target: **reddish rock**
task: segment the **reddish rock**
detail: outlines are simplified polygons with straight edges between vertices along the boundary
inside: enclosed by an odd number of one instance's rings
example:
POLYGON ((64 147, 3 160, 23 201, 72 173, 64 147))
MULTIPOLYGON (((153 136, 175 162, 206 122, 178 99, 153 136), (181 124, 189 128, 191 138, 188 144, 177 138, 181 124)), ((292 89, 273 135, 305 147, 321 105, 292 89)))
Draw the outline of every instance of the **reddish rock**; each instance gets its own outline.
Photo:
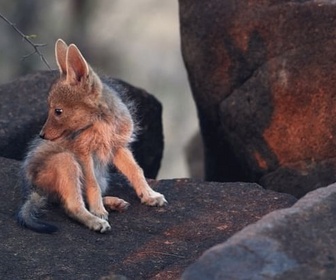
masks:
POLYGON ((336 7, 333 1, 276 1, 272 0, 254 1, 230 0, 226 1, 214 0, 205 1, 195 0, 179 0, 182 51, 194 98, 196 102, 205 149, 206 179, 220 181, 255 181, 270 189, 279 189, 300 196, 309 191, 336 181, 336 144, 334 137, 336 130, 336 100, 335 96, 336 80, 336 7), (292 179, 280 175, 283 170, 292 172, 292 179), (275 185, 268 182, 275 182, 275 176, 278 180, 275 185))

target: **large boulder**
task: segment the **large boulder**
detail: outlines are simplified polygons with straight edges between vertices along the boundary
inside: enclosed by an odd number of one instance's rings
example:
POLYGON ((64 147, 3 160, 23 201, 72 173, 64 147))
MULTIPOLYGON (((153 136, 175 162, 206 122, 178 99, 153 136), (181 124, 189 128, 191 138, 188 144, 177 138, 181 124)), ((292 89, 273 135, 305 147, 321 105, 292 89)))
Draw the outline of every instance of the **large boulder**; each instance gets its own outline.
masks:
POLYGON ((336 130, 336 100, 335 96, 336 80, 336 18, 336 6, 332 0, 321 1, 305 0, 289 1, 277 0, 253 1, 233 0, 210 0, 205 2, 200 0, 179 0, 182 51, 198 113, 205 149, 205 168, 207 180, 224 181, 255 181, 267 188, 291 193, 299 197, 312 190, 336 181, 336 143, 334 137, 336 130))
MULTIPOLYGON (((38 134, 46 119, 47 115, 47 99, 48 91, 53 81, 59 76, 58 71, 41 71, 20 78, 12 82, 6 84, 0 85, 0 156, 19 160, 23 158, 29 141, 38 134)), ((102 80, 115 90, 124 98, 133 102, 137 110, 136 116, 141 127, 137 140, 133 144, 133 149, 137 160, 144 171, 146 178, 155 178, 159 170, 163 153, 162 107, 159 101, 152 95, 123 81, 104 76, 102 80)))
POLYGON ((206 251, 201 258, 186 270, 182 279, 187 280, 234 279, 270 279, 285 280, 290 279, 321 280, 335 279, 336 271, 336 225, 335 221, 336 211, 336 183, 327 187, 318 189, 306 195, 290 208, 272 212, 257 222, 245 228, 225 242, 206 251))
POLYGON ((19 170, 20 162, 0 157, 0 266, 1 279, 83 279, 162 279, 179 279, 186 267, 193 263, 206 249, 223 242, 247 225, 255 222, 268 213, 274 210, 292 206, 297 200, 290 195, 266 190, 255 184, 247 183, 212 183, 192 181, 186 179, 178 180, 149 181, 151 186, 165 195, 169 203, 166 207, 149 207, 141 204, 135 193, 123 178, 114 173, 110 194, 119 196, 132 204, 125 213, 110 212, 109 220, 112 227, 111 232, 104 234, 96 233, 73 221, 58 207, 50 207, 43 218, 59 227, 59 231, 51 235, 39 234, 18 226, 15 220, 15 215, 20 204, 19 170), (114 275, 125 275, 118 278, 114 275))

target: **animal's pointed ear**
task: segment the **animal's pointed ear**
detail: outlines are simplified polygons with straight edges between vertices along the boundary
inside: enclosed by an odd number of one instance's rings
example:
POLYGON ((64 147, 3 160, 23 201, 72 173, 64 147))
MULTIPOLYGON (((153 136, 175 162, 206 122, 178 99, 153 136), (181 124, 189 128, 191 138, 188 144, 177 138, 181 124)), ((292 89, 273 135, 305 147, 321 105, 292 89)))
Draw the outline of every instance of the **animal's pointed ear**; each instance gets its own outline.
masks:
POLYGON ((89 72, 89 67, 86 61, 77 47, 73 44, 72 44, 68 47, 66 59, 67 69, 67 74, 66 79, 68 83, 72 84, 76 84, 88 78, 89 72))
POLYGON ((57 64, 61 75, 66 75, 67 71, 66 66, 66 56, 68 47, 66 43, 61 39, 58 39, 55 44, 55 55, 57 64))

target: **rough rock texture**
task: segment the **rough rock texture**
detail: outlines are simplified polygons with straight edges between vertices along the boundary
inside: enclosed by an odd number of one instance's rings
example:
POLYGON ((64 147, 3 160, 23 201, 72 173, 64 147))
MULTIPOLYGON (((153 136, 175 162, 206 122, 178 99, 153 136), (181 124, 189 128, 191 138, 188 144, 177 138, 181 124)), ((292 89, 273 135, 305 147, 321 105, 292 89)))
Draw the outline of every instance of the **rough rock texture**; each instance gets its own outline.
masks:
MULTIPOLYGON (((0 86, 0 156, 15 159, 22 159, 27 147, 27 143, 39 132, 46 119, 47 113, 47 97, 50 86, 55 79, 59 76, 58 71, 47 71, 43 72, 39 72, 22 77, 12 82, 0 86)), ((144 170, 146 177, 154 179, 157 175, 160 167, 163 151, 163 147, 162 108, 160 103, 151 95, 143 90, 134 87, 122 81, 107 77, 102 79, 114 89, 121 94, 122 97, 133 102, 137 110, 136 114, 139 124, 142 128, 138 135, 138 139, 132 146, 137 160, 144 170)))
POLYGON ((218 181, 255 181, 267 188, 291 193, 299 197, 312 190, 336 181, 336 143, 334 137, 336 130, 336 101, 335 97, 336 79, 336 6, 334 1, 295 0, 291 1, 275 0, 253 1, 237 0, 210 0, 205 2, 200 0, 179 0, 182 51, 198 113, 205 147, 206 179, 218 181))
POLYGON ((0 274, 3 279, 90 279, 126 279, 121 277, 113 278, 117 275, 123 275, 129 279, 179 279, 186 267, 192 263, 208 248, 222 242, 247 225, 256 221, 269 212, 280 208, 289 207, 295 203, 296 199, 290 195, 266 190, 255 184, 231 183, 209 183, 181 180, 149 181, 154 188, 165 194, 169 204, 163 208, 148 207, 140 204, 134 192, 119 175, 114 174, 112 194, 131 202, 130 208, 124 213, 111 212, 109 220, 112 226, 111 232, 104 234, 95 233, 68 218, 60 208, 53 206, 48 210, 44 219, 58 226, 59 230, 56 234, 50 235, 38 234, 20 227, 15 223, 15 214, 20 203, 19 178, 17 174, 20 163, 11 159, 0 158, 0 266, 0 274))
POLYGON ((279 280, 296 279, 316 280, 321 279, 335 279, 336 271, 336 218, 336 183, 328 187, 319 189, 308 194, 296 203, 293 207, 272 212, 257 222, 245 228, 225 242, 210 249, 195 263, 186 270, 182 278, 186 280, 239 279, 275 279, 279 280))

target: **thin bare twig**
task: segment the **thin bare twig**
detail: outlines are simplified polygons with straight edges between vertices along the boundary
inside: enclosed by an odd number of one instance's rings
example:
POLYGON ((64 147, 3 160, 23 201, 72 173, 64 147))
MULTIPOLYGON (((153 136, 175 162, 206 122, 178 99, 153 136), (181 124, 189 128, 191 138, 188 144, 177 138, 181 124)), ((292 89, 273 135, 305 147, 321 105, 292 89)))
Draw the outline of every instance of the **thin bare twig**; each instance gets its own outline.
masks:
POLYGON ((45 64, 48 68, 50 71, 51 69, 51 68, 49 64, 43 55, 39 50, 40 47, 43 47, 47 45, 45 44, 36 44, 33 42, 32 42, 30 38, 22 32, 11 22, 4 16, 0 13, 0 18, 1 18, 14 29, 17 33, 21 35, 24 40, 31 45, 34 49, 35 50, 31 53, 23 57, 23 59, 25 59, 35 54, 35 53, 39 55, 40 58, 45 64))

